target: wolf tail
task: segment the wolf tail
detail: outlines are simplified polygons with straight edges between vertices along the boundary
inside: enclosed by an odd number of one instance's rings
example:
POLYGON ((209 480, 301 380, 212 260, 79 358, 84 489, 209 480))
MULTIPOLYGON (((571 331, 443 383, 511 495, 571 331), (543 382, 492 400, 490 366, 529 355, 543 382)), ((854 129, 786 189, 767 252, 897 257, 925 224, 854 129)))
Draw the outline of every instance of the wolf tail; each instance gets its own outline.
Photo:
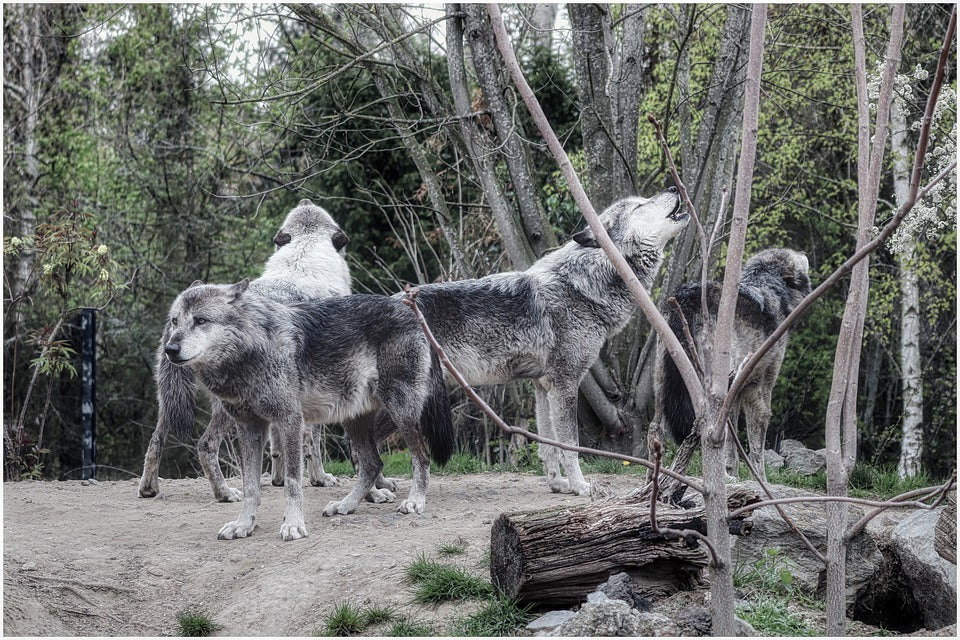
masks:
POLYGON ((194 432, 195 402, 197 387, 193 373, 187 368, 173 365, 163 352, 163 340, 158 353, 155 373, 157 385, 158 413, 158 425, 163 424, 180 438, 186 438, 194 432))
POLYGON ((420 420, 421 429, 427 440, 433 461, 442 466, 449 460, 455 449, 454 430, 451 407, 448 394, 444 381, 443 368, 436 353, 431 348, 430 388, 429 394, 423 409, 420 420))
MULTIPOLYGON (((663 379, 660 391, 660 400, 664 426, 676 443, 681 443, 692 431, 696 415, 685 383, 672 357, 664 349, 663 354, 663 379)), ((678 290, 675 296, 695 336, 699 320, 698 316, 700 309, 700 287, 687 285, 678 290)), ((689 355, 689 350, 683 330, 682 318, 672 307, 667 317, 669 326, 689 355)))

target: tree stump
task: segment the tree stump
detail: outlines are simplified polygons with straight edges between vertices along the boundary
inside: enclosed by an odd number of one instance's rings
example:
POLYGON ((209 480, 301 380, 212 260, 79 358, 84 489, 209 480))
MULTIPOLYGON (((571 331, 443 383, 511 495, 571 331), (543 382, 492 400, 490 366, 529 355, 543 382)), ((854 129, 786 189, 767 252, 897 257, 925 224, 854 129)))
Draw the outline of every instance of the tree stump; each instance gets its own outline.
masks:
MULTIPOLYGON (((589 593, 615 573, 623 571, 630 575, 637 593, 652 598, 662 598, 681 590, 690 590, 703 585, 703 570, 708 564, 709 555, 704 545, 692 538, 679 538, 674 535, 654 532, 651 526, 649 501, 621 498, 578 507, 520 512, 501 515, 494 523, 491 533, 491 577, 494 584, 508 596, 542 605, 567 606, 582 602, 589 593)), ((707 533, 702 507, 687 509, 658 504, 657 521, 660 529, 684 529, 707 533)), ((745 514, 731 523, 731 534, 747 535, 751 526, 745 514)), ((729 503, 731 509, 760 500, 755 494, 731 496, 729 503)))

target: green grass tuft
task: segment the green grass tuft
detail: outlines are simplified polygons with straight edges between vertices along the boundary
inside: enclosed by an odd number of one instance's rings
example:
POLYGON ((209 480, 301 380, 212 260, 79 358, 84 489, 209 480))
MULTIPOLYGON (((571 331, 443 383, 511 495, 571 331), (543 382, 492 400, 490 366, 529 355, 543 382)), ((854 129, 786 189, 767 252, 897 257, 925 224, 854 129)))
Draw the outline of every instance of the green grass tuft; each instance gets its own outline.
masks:
POLYGON ((463 538, 459 538, 453 542, 440 544, 437 548, 437 552, 441 555, 447 556, 462 555, 466 552, 467 543, 463 538))
POLYGON ((373 605, 365 608, 362 612, 362 620, 365 627, 397 621, 400 617, 396 610, 389 606, 385 605, 373 605))
POLYGON ((736 614, 745 621, 751 624, 760 636, 809 636, 820 635, 819 631, 810 627, 800 618, 789 611, 787 599, 761 597, 756 600, 736 607, 736 614))
POLYGON ((509 636, 516 635, 517 630, 527 624, 534 617, 531 612, 532 606, 521 606, 513 599, 500 596, 493 596, 479 611, 465 618, 455 621, 452 636, 490 637, 509 636))
POLYGON ((449 601, 488 597, 494 593, 493 586, 489 582, 469 574, 463 570, 431 560, 421 555, 407 567, 406 574, 408 580, 417 585, 413 601, 422 604, 436 604, 449 601))
POLYGON ((436 636, 437 634, 433 628, 426 624, 420 623, 415 623, 405 619, 395 621, 394 625, 384 634, 389 637, 417 637, 436 636))
POLYGON ((208 636, 223 627, 215 622, 203 611, 199 609, 187 609, 176 614, 177 630, 177 635, 185 637, 199 637, 208 636))
POLYGON ((341 637, 359 633, 367 626, 364 615, 364 611, 359 606, 346 602, 335 603, 333 610, 325 616, 324 625, 320 632, 320 635, 341 637))

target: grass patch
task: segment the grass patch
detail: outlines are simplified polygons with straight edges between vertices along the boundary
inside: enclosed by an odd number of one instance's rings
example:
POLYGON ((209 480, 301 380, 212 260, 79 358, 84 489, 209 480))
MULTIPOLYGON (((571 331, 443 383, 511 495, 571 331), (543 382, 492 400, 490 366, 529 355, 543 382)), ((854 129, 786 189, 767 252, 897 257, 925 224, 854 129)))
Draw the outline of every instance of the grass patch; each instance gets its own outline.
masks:
POLYGON ((187 609, 176 614, 177 631, 177 635, 185 637, 199 637, 208 636, 223 627, 215 622, 203 611, 199 609, 187 609))
POLYGON ((888 499, 913 490, 940 484, 943 481, 936 481, 924 473, 905 479, 900 479, 896 465, 879 465, 857 464, 850 478, 850 495, 856 497, 879 499, 888 499))
POLYGON ((400 617, 392 607, 384 605, 376 605, 365 608, 362 613, 362 620, 365 627, 376 625, 384 624, 400 620, 400 617))
POLYGON ((461 569, 434 561, 421 556, 407 567, 407 580, 417 585, 413 601, 422 604, 438 604, 443 602, 476 598, 484 598, 492 595, 494 591, 492 584, 467 573, 461 569))
POLYGON ((437 552, 441 555, 447 556, 462 555, 466 552, 467 543, 463 538, 459 538, 453 542, 440 544, 437 548, 437 552))
POLYGON ((405 619, 402 619, 395 622, 391 628, 384 634, 389 637, 417 637, 436 636, 437 634, 433 628, 428 625, 421 623, 415 623, 405 619))
POLYGON ((800 618, 788 610, 788 600, 777 598, 761 597, 755 601, 737 606, 736 613, 739 617, 751 624, 760 636, 809 636, 820 635, 819 631, 810 627, 800 618))
POLYGON ((516 631, 528 623, 533 616, 531 612, 532 606, 521 606, 513 599, 500 596, 493 596, 479 611, 465 618, 455 621, 452 635, 478 637, 507 636, 516 635, 516 631))
POLYGON ((345 602, 335 603, 333 610, 324 617, 324 624, 320 632, 321 635, 339 637, 352 635, 361 632, 367 625, 363 610, 360 606, 345 602))

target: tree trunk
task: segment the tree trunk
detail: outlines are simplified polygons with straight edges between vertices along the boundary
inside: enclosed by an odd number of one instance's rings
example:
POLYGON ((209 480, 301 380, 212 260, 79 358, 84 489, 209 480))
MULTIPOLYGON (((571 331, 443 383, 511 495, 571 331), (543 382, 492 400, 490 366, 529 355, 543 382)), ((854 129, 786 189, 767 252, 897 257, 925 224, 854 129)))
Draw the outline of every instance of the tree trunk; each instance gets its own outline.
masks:
MULTIPOLYGON (((903 431, 898 469, 898 474, 901 479, 915 476, 920 472, 923 449, 923 400, 920 343, 919 286, 914 260, 916 242, 914 238, 907 236, 904 241, 903 249, 898 256, 901 283, 900 350, 903 409, 903 431)), ((894 189, 898 208, 905 202, 909 194, 909 153, 906 117, 901 106, 891 104, 891 141, 893 160, 894 189)))
MULTIPOLYGON (((508 596, 546 606, 567 606, 582 602, 589 593, 615 573, 624 571, 630 574, 638 592, 649 597, 665 597, 680 590, 689 590, 702 585, 702 573, 708 562, 708 553, 703 545, 671 534, 652 531, 649 501, 616 499, 579 507, 501 514, 491 529, 491 576, 493 583, 508 596)), ((683 509, 658 504, 657 521, 660 529, 690 530, 706 533, 703 508, 683 509)), ((731 510, 759 500, 754 494, 739 494, 730 498, 729 506, 731 510)), ((748 534, 753 523, 740 518, 730 524, 729 532, 739 535, 748 534)))

